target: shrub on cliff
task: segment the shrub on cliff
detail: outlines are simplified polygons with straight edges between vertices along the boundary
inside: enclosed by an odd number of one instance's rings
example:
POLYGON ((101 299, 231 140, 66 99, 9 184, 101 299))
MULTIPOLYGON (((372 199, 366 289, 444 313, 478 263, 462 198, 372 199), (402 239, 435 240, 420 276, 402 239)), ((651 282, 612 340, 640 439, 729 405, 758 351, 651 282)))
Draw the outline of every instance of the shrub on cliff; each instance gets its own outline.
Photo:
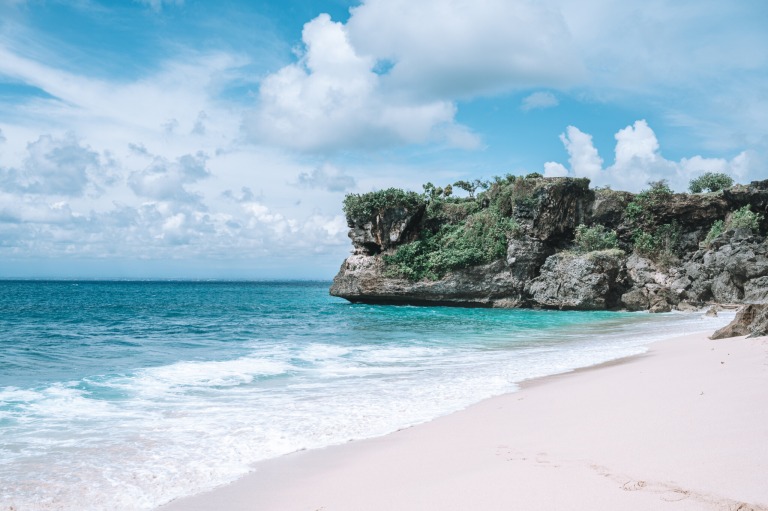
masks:
POLYGON ((707 172, 689 182, 689 191, 692 193, 701 193, 705 191, 711 192, 715 192, 732 186, 734 182, 732 178, 726 174, 720 173, 707 172))
POLYGON ((388 268, 388 273, 393 276, 402 276, 411 280, 431 279, 436 281, 449 271, 490 262, 505 256, 508 238, 518 229, 514 219, 502 216, 495 208, 484 208, 470 214, 462 220, 455 223, 449 222, 443 223, 436 232, 424 231, 419 239, 400 246, 394 254, 384 256, 384 261, 388 268))
POLYGON ((632 201, 627 204, 625 211, 625 215, 630 221, 640 225, 648 225, 653 223, 654 218, 651 210, 660 206, 670 199, 673 193, 666 180, 662 180, 649 182, 649 188, 642 191, 636 195, 632 201))
POLYGON ((709 247, 714 239, 718 237, 724 230, 724 224, 723 220, 716 220, 712 225, 708 233, 703 242, 704 246, 709 247))
POLYGON ((576 228, 574 241, 576 248, 579 252, 589 252, 613 249, 618 248, 618 242, 617 233, 612 230, 608 230, 604 225, 596 225, 591 227, 581 224, 576 228))
POLYGON ((761 214, 752 212, 750 205, 746 205, 730 214, 726 221, 726 230, 735 229, 747 229, 754 233, 759 232, 760 223, 763 218, 761 214))
POLYGON ((504 178, 497 178, 492 182, 466 182, 458 181, 452 186, 465 189, 472 196, 464 198, 431 193, 426 207, 419 239, 403 245, 393 254, 386 254, 383 259, 391 276, 402 276, 411 280, 438 279, 450 271, 491 262, 506 256, 507 244, 510 238, 518 237, 521 233, 521 228, 513 216, 515 208, 535 204, 534 193, 536 178, 517 177, 508 175, 504 178))
POLYGON ((713 223, 708 233, 703 242, 704 247, 709 247, 715 239, 722 233, 729 230, 740 229, 745 229, 753 233, 758 233, 763 216, 761 214, 753 212, 750 205, 746 205, 730 214, 725 221, 719 219, 713 223))
POLYGON ((425 200, 423 196, 415 192, 392 188, 361 194, 347 194, 343 203, 343 210, 349 225, 362 225, 373 220, 376 215, 384 209, 401 208, 411 211, 417 209, 425 204, 425 200))
POLYGON ((682 235, 682 229, 679 223, 673 221, 672 223, 664 224, 656 227, 654 231, 650 232, 640 229, 636 229, 633 233, 633 243, 635 252, 642 256, 652 259, 663 267, 668 266, 677 259, 678 252, 682 235))

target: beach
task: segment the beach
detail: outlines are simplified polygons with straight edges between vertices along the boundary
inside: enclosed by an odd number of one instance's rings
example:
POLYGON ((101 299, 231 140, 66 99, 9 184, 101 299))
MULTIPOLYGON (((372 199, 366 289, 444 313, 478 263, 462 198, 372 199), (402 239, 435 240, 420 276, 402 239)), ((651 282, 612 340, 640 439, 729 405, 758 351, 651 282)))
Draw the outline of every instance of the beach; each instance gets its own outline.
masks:
POLYGON ((319 449, 302 451, 255 464, 252 472, 231 484, 160 507, 160 511, 231 510, 331 511, 354 510, 529 510, 578 509, 759 510, 768 508, 768 338, 709 340, 705 334, 694 334, 653 344, 647 353, 594 367, 526 382, 521 390, 490 399, 438 419, 380 437, 319 449))

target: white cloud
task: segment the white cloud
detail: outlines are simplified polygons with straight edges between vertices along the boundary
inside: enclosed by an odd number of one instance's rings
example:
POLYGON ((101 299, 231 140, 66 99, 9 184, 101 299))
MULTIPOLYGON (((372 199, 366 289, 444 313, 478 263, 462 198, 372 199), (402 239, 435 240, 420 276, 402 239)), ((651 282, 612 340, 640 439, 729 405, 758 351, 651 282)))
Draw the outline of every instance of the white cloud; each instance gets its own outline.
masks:
POLYGON ((617 142, 615 148, 615 166, 625 168, 633 165, 640 166, 649 166, 654 164, 660 160, 659 149, 659 144, 654 132, 648 125, 645 120, 638 120, 632 126, 628 126, 620 130, 614 135, 617 142))
POLYGON ((566 169, 562 164, 555 162, 547 162, 544 166, 544 173, 548 176, 563 176, 588 177, 597 185, 610 184, 618 188, 633 191, 638 191, 646 186, 648 182, 663 179, 667 179, 674 190, 685 191, 690 180, 708 171, 721 172, 731 175, 738 181, 750 175, 753 164, 749 152, 743 151, 730 160, 719 158, 708 158, 698 155, 678 161, 667 160, 661 154, 657 137, 645 120, 638 120, 634 124, 619 130, 615 135, 616 142, 614 163, 603 169, 603 161, 593 143, 591 135, 582 132, 571 125, 560 137, 569 155, 570 168, 566 169))
POLYGON ((246 123, 247 130, 259 141, 302 150, 379 147, 407 143, 422 143, 439 138, 441 128, 454 125, 455 105, 446 101, 415 102, 389 94, 383 89, 380 76, 373 71, 375 61, 369 57, 359 55, 350 43, 345 25, 331 21, 329 15, 321 15, 305 25, 302 36, 307 51, 298 63, 287 66, 265 78, 260 87, 258 109, 246 123))
POLYGON ((26 156, 20 169, 12 167, 6 168, 0 167, 0 189, 9 192, 72 196, 82 196, 91 182, 97 183, 107 175, 98 175, 102 169, 99 154, 87 147, 83 147, 71 133, 63 138, 55 138, 50 135, 42 135, 35 141, 28 144, 26 148, 26 156))
POLYGON ((310 173, 304 172, 298 175, 298 185, 302 187, 324 189, 331 192, 342 192, 347 191, 355 187, 355 179, 332 165, 328 164, 316 167, 310 173))
MULTIPOLYGON (((346 24, 334 22, 325 13, 305 25, 302 36, 305 50, 299 61, 267 76, 261 83, 257 109, 245 125, 250 135, 258 141, 295 149, 314 151, 375 148, 407 144, 440 143, 466 149, 479 148, 480 140, 469 128, 455 122, 456 100, 535 86, 566 86, 577 83, 583 78, 584 68, 571 43, 567 25, 558 12, 539 3, 526 0, 485 0, 471 4, 458 0, 426 0, 421 2, 369 0, 354 8, 346 24)), ((558 102, 552 93, 540 92, 531 97, 526 108, 553 107, 558 102)))
POLYGON ((569 161, 572 171, 577 175, 592 178, 598 177, 602 169, 603 162, 592 142, 592 136, 582 132, 577 128, 573 126, 568 126, 565 133, 560 135, 560 139, 563 143, 569 155, 569 161))
MULTIPOLYGON (((697 156, 667 161, 654 131, 642 120, 617 131, 614 162, 603 162, 591 135, 571 126, 561 136, 568 162, 546 161, 544 174, 589 176, 596 183, 639 191, 649 180, 667 178, 678 191, 703 171, 728 172, 741 181, 765 172, 759 165, 768 153, 768 102, 765 97, 766 31, 744 29, 730 14, 754 8, 737 2, 651 0, 641 13, 634 4, 600 0, 482 0, 472 3, 461 0, 362 0, 344 24, 322 15, 306 24, 297 60, 264 76, 251 109, 231 103, 230 91, 255 84, 254 58, 223 51, 170 50, 176 57, 165 62, 141 62, 153 70, 138 78, 106 78, 108 71, 84 73, 68 50, 50 46, 57 33, 46 37, 23 28, 22 10, 9 8, 0 38, 0 79, 43 91, 16 104, 4 101, 0 137, 0 256, 95 257, 247 259, 276 260, 288 254, 331 253, 343 256, 349 246, 339 200, 342 190, 366 191, 393 185, 417 188, 423 181, 450 182, 485 164, 481 152, 469 163, 454 151, 435 154, 435 147, 368 153, 361 159, 345 150, 390 148, 410 144, 472 149, 482 145, 477 132, 456 120, 463 101, 494 93, 533 91, 519 106, 523 111, 554 106, 567 96, 620 104, 630 98, 638 110, 650 105, 653 115, 692 133, 724 158, 697 156), (320 159, 305 151, 325 152, 320 159)), ((137 0, 158 12, 181 1, 137 0)))
POLYGON ((569 173, 567 168, 561 164, 556 162, 544 162, 544 171, 543 175, 546 177, 566 177, 569 173))
POLYGON ((0 39, 0 75, 39 88, 53 98, 33 98, 16 108, 21 122, 51 129, 74 130, 78 135, 99 140, 121 138, 134 140, 152 135, 160 142, 166 143, 168 136, 176 135, 178 131, 191 132, 199 119, 199 112, 206 111, 206 122, 216 122, 219 137, 208 137, 212 143, 221 142, 221 137, 236 138, 240 115, 221 108, 213 98, 220 85, 220 76, 237 68, 244 62, 242 58, 222 53, 186 55, 183 59, 166 63, 157 73, 134 81, 108 81, 75 74, 37 62, 3 46, 0 39))
POLYGON ((527 96, 522 100, 520 109, 526 112, 535 109, 542 109, 554 107, 558 105, 559 101, 555 95, 550 92, 544 91, 538 91, 527 96))
POLYGON ((172 162, 162 157, 155 157, 151 164, 142 170, 132 172, 128 177, 128 185, 138 196, 164 201, 197 202, 200 197, 187 191, 186 185, 193 183, 205 178, 209 177, 210 173, 206 167, 207 156, 201 152, 194 155, 183 155, 172 162))
POLYGON ((482 0, 474 2, 459 0, 368 0, 353 9, 347 25, 352 43, 360 53, 392 65, 386 77, 386 85, 407 95, 417 94, 423 97, 453 99, 535 86, 564 86, 576 83, 584 76, 580 56, 574 50, 567 24, 559 12, 543 3, 526 0, 482 0))

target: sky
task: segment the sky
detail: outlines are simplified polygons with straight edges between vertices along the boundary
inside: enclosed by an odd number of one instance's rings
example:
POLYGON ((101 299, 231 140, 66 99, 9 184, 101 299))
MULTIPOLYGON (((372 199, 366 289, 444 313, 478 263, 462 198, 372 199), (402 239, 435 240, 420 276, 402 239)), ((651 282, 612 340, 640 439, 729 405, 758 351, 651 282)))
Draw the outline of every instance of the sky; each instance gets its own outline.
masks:
POLYGON ((589 177, 594 185, 640 192, 650 180, 667 179, 675 191, 685 191, 690 180, 706 171, 725 172, 741 183, 768 178, 768 2, 761 0, 535 0, 253 0, 0 0, 0 278, 331 279, 352 248, 341 207, 344 195, 394 187, 417 190, 427 181, 438 185, 510 173, 589 177))

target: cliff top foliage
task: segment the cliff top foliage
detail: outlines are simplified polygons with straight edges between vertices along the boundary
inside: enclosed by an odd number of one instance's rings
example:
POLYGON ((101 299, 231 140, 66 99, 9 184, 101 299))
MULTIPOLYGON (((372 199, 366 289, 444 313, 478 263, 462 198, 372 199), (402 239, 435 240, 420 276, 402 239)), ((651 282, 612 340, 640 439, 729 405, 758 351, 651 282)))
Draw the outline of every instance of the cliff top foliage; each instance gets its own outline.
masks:
POLYGON ((631 221, 641 225, 646 225, 654 223, 653 209, 667 202, 673 194, 673 193, 666 180, 648 182, 649 188, 635 195, 634 199, 626 206, 625 215, 631 221))
POLYGON ((417 209, 425 204, 425 197, 417 193, 396 188, 387 189, 361 194, 347 194, 342 205, 347 221, 350 226, 355 224, 362 225, 373 220, 376 215, 384 209, 401 208, 411 211, 417 209))
POLYGON ((689 182, 689 190, 691 193, 716 192, 733 186, 734 182, 731 177, 723 173, 707 172, 689 182))
MULTIPOLYGON (((497 176, 490 180, 459 181, 443 186, 426 183, 421 194, 393 188, 365 194, 349 194, 344 201, 344 208, 349 226, 363 226, 385 210, 401 208, 416 219, 411 229, 392 250, 388 250, 382 255, 389 274, 414 280, 439 279, 450 271, 491 262, 504 258, 509 240, 526 234, 536 236, 536 223, 546 208, 554 207, 552 187, 565 186, 568 194, 589 191, 589 180, 585 178, 545 178, 536 173, 525 176, 497 176)), ((674 194, 665 179, 649 183, 649 187, 636 194, 611 190, 607 187, 595 191, 605 201, 601 220, 611 227, 588 223, 569 230, 565 228, 554 249, 559 250, 570 245, 576 254, 610 250, 632 250, 661 264, 673 263, 693 243, 703 240, 704 234, 695 222, 670 217, 670 204, 685 204, 685 194, 674 194)), ((764 222, 763 216, 745 206, 712 225, 706 243, 710 242, 724 229, 747 228, 757 233, 764 222)), ((721 174, 706 173, 691 182, 691 190, 716 191, 732 183, 729 177, 721 174)))
POLYGON ((516 208, 529 208, 536 205, 536 187, 541 183, 539 174, 522 177, 510 175, 494 177, 492 181, 460 181, 444 187, 437 187, 430 183, 425 184, 423 197, 426 203, 421 232, 418 239, 400 246, 395 253, 385 255, 384 260, 391 275, 404 277, 412 280, 439 279, 449 271, 487 263, 505 257, 508 241, 522 232, 514 214, 516 208), (468 197, 456 197, 452 195, 454 187, 467 191, 468 197))

